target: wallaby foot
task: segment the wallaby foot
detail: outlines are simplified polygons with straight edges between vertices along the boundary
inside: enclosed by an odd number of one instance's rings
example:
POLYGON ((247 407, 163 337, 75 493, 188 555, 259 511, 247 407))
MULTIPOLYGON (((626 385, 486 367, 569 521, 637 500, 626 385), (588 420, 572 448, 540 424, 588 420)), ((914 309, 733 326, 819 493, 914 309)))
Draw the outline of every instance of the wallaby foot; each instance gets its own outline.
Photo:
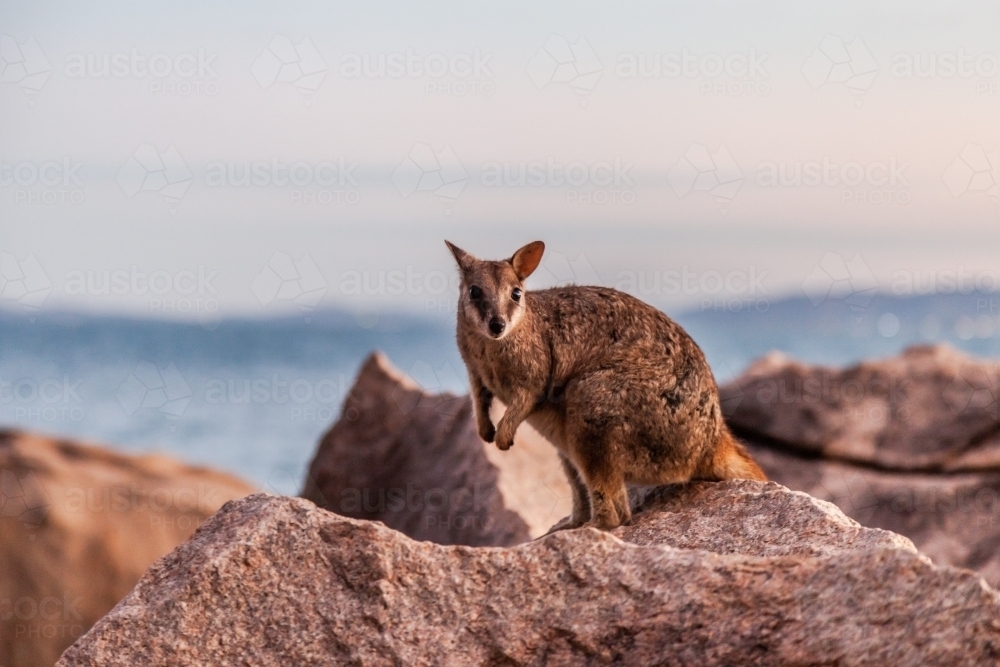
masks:
POLYGON ((594 484, 591 494, 592 519, 583 525, 607 531, 629 523, 631 518, 626 488, 623 481, 610 482, 594 484))

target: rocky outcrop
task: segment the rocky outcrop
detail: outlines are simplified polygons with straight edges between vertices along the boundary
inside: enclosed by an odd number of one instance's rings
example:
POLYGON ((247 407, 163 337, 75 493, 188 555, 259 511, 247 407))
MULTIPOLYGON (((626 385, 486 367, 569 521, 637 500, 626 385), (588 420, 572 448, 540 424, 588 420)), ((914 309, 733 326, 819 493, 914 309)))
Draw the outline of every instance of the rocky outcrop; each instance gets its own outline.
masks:
POLYGON ((935 562, 977 569, 993 584, 1000 581, 1000 363, 974 359, 946 346, 911 348, 898 357, 863 363, 843 369, 805 366, 774 352, 752 365, 743 375, 720 389, 728 422, 746 443, 771 480, 835 503, 847 514, 867 526, 880 527, 906 535, 935 562))
MULTIPOLYGON (((381 352, 368 357, 343 405, 339 419, 324 436, 309 468, 302 496, 324 508, 345 516, 379 521, 415 539, 440 543, 479 546, 505 546, 528 541, 530 526, 521 515, 506 505, 504 501, 520 499, 522 489, 510 489, 512 475, 501 481, 501 469, 492 462, 486 445, 478 438, 469 397, 424 392, 415 382, 394 368, 381 352)), ((540 523, 548 522, 545 529, 560 518, 561 514, 533 521, 537 533, 543 532, 540 523)), ((509 460, 516 463, 524 458, 523 446, 518 458, 509 460)), ((554 452, 548 452, 554 466, 558 470, 554 452)))
MULTIPOLYGON (((937 563, 967 567, 981 572, 991 583, 1000 582, 1000 365, 971 358, 947 347, 919 347, 897 357, 840 369, 804 366, 775 353, 767 356, 720 390, 729 423, 746 443, 772 480, 832 502, 856 521, 907 535, 937 563)), ((328 432, 313 462, 304 496, 322 506, 355 518, 377 519, 414 537, 446 544, 513 545, 542 534, 570 511, 570 492, 553 448, 525 424, 519 429, 515 447, 504 453, 478 439, 467 398, 426 393, 377 354, 365 363, 337 424, 328 432), (389 508, 387 493, 415 490, 414 503, 389 508), (435 488, 431 503, 423 502, 435 488)), ((494 422, 502 415, 503 405, 494 405, 494 422)))
POLYGON ((199 525, 227 501, 250 494, 255 489, 231 476, 201 468, 189 467, 161 456, 126 456, 95 447, 10 431, 0 431, 0 665, 26 667, 52 665, 63 651, 131 590, 148 566, 189 537, 199 525))
POLYGON ((737 380, 721 388, 723 403, 727 405, 727 418, 734 427, 808 455, 854 463, 868 467, 894 471, 941 473, 999 470, 1000 461, 1000 362, 973 359, 945 345, 912 347, 898 357, 863 363, 843 369, 805 366, 774 352, 750 366, 737 380))
POLYGON ((132 592, 62 657, 60 666, 424 664, 835 665, 950 666, 996 664, 1000 657, 1000 596, 971 571, 934 566, 903 537, 859 526, 830 505, 771 483, 739 481, 667 487, 637 497, 634 522, 609 534, 587 529, 567 531, 511 548, 478 548, 417 542, 379 524, 335 516, 304 500, 256 495, 228 504, 189 540, 149 570, 132 592))

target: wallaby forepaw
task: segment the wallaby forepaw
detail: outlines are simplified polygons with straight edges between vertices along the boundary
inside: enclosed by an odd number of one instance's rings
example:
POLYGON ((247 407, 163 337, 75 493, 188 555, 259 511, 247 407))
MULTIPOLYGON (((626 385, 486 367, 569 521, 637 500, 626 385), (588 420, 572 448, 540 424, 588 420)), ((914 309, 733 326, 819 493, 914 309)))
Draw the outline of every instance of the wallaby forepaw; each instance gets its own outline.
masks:
POLYGON ((495 438, 495 443, 499 449, 505 451, 511 448, 514 443, 514 433, 512 429, 508 428, 502 423, 497 431, 495 438))
POLYGON ((479 431, 479 435, 484 442, 490 443, 494 442, 496 435, 496 428, 491 424, 487 427, 481 427, 479 431))

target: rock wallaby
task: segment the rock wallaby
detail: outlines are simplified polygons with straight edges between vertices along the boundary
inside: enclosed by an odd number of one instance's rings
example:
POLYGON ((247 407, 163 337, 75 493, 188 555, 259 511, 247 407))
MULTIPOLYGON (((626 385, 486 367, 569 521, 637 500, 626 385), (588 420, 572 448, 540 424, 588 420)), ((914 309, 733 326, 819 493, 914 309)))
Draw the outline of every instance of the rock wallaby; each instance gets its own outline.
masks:
POLYGON ((586 526, 609 530, 631 520, 626 484, 651 485, 700 480, 750 479, 767 480, 763 472, 729 431, 723 419, 716 382, 700 348, 681 327, 657 309, 622 292, 597 286, 566 286, 528 292, 523 283, 539 264, 545 247, 540 240, 523 246, 505 261, 480 260, 447 241, 462 274, 457 316, 457 343, 468 370, 479 435, 502 450, 511 448, 518 425, 526 420, 557 448, 574 493, 572 515, 549 531, 586 526), (494 396, 508 407, 495 428, 488 413, 494 396))

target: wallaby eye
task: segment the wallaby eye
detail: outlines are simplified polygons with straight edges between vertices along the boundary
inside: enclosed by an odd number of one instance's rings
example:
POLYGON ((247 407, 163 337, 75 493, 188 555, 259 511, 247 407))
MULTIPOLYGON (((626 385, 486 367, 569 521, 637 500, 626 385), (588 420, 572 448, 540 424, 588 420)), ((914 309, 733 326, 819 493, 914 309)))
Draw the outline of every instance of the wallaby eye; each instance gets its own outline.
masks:
POLYGON ((472 285, 469 292, 471 299, 478 300, 482 298, 483 294, 482 290, 479 286, 472 285))
POLYGON ((511 298, 516 302, 520 301, 522 294, 522 290, 519 288, 514 288, 511 294, 511 298))

